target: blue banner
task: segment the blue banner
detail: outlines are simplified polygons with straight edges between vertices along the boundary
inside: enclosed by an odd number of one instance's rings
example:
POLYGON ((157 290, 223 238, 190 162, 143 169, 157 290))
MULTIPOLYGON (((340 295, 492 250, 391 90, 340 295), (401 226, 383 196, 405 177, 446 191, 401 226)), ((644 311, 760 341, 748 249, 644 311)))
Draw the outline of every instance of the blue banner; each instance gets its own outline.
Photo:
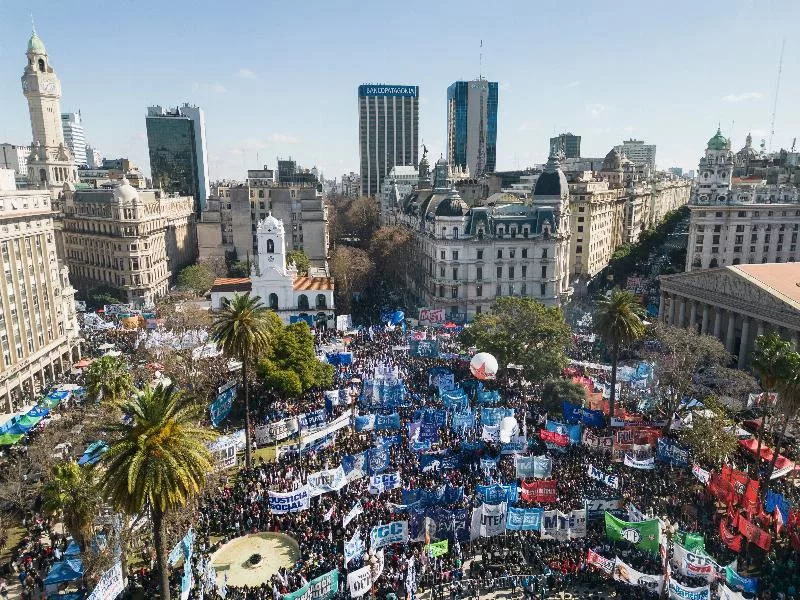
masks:
POLYGON ((494 404, 500 401, 500 395, 499 391, 478 391, 476 398, 477 402, 481 404, 494 404))
POLYGON ((375 436, 376 446, 390 447, 395 446, 402 446, 402 437, 399 433, 394 435, 384 437, 380 436, 375 436))
POLYGON ((750 578, 741 576, 733 569, 728 565, 725 569, 725 575, 728 585, 736 591, 742 591, 748 593, 756 594, 758 589, 758 578, 750 578))
POLYGON ((389 449, 386 447, 376 447, 368 450, 368 470, 371 475, 377 474, 387 469, 389 466, 390 459, 389 454, 389 449))
POLYGON ((461 433, 467 429, 473 429, 475 425, 474 413, 471 411, 454 413, 452 417, 452 422, 451 429, 457 433, 461 433))
POLYGON ((214 401, 209 406, 211 425, 217 427, 221 422, 225 420, 231 411, 233 402, 235 398, 238 387, 236 383, 223 386, 222 390, 214 401))
POLYGON ((514 410, 507 408, 481 408, 481 425, 493 426, 500 424, 502 419, 508 416, 514 416, 514 410))
POLYGON ((765 497, 765 506, 767 514, 773 515, 776 508, 778 509, 783 521, 783 525, 787 525, 789 522, 789 514, 791 506, 784 496, 771 490, 768 490, 765 497))
POLYGON ((582 423, 588 426, 595 427, 603 427, 605 423, 604 413, 599 410, 593 410, 574 405, 567 401, 563 401, 563 412, 565 421, 569 423, 582 423))
POLYGON ((398 413, 393 413, 389 415, 372 414, 366 415, 360 415, 355 417, 355 427, 357 432, 369 430, 396 430, 400 428, 400 417, 398 413))
POLYGON ((440 427, 446 426, 447 422, 447 412, 444 410, 439 410, 429 407, 415 411, 414 416, 414 421, 420 421, 423 423, 432 423, 440 427))
POLYGON ((410 355, 415 357, 436 358, 439 356, 438 343, 436 340, 412 340, 409 342, 410 350, 410 355))
POLYGON ((362 385, 361 400, 361 406, 374 407, 382 409, 393 409, 406 406, 405 395, 405 384, 401 381, 391 381, 381 379, 377 380, 364 380, 362 385))
POLYGON ((368 465, 368 452, 365 451, 354 455, 346 455, 342 457, 341 464, 346 475, 348 475, 353 471, 358 471, 363 474, 367 474, 369 470, 368 465))
POLYGON ((482 470, 487 472, 496 467, 498 462, 499 458, 483 457, 480 460, 480 467, 482 470))
POLYGON ((681 446, 673 440, 661 437, 657 441, 657 449, 656 458, 658 461, 674 465, 680 467, 689 467, 689 450, 681 446))
POLYGON ((367 415, 359 415, 355 417, 355 428, 356 432, 359 432, 373 430, 375 429, 375 414, 369 414, 367 415))
POLYGON ((496 484, 494 485, 482 485, 476 486, 476 494, 485 504, 498 504, 501 502, 507 502, 511 504, 518 502, 518 487, 516 483, 507 485, 496 484))
POLYGON ((522 479, 529 477, 534 477, 535 469, 535 457, 529 456, 519 456, 516 460, 516 477, 522 479))
POLYGON ((527 445, 528 447, 527 439, 521 436, 518 436, 507 443, 501 444, 501 454, 504 455, 521 454, 527 451, 527 445))
POLYGON ((461 440, 459 444, 461 450, 464 455, 471 459, 475 459, 485 447, 485 443, 481 440, 461 440))
POLYGON ((464 486, 454 486, 448 483, 446 486, 444 497, 444 502, 447 504, 454 504, 460 502, 464 497, 464 486))
POLYGON ((455 390, 448 391, 441 394, 441 399, 445 408, 458 412, 463 412, 469 409, 469 400, 465 392, 459 388, 455 390))
POLYGON ((540 530, 544 509, 540 508, 524 508, 508 507, 506 519, 506 528, 510 530, 517 530, 536 531, 540 530))
POLYGON ((571 445, 578 445, 581 441, 581 424, 568 425, 555 421, 546 420, 546 430, 557 433, 561 435, 566 435, 569 437, 571 445))
POLYGON ((420 424, 418 441, 436 443, 439 439, 439 434, 437 425, 433 423, 428 423, 422 422, 420 424))
POLYGON ((456 454, 424 454, 419 456, 421 471, 450 470, 459 468, 461 463, 460 455, 456 454))
POLYGON ((449 510, 440 506, 431 506, 423 510, 413 511, 409 519, 409 540, 425 541, 426 529, 431 539, 447 539, 451 541, 467 542, 470 538, 470 532, 471 512, 467 509, 449 510))
POLYGON ((549 478, 552 473, 552 459, 545 455, 534 457, 534 478, 549 478))
POLYGON ((312 430, 324 426, 327 421, 326 413, 325 409, 319 409, 319 410, 304 414, 299 416, 298 420, 301 430, 312 430))

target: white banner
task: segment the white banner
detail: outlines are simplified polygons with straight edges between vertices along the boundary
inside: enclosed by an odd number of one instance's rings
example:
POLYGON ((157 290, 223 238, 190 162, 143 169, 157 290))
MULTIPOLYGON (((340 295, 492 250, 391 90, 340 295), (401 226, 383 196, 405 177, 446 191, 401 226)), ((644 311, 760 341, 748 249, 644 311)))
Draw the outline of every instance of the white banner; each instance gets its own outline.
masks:
POLYGON ((710 481, 710 472, 701 468, 698 464, 694 463, 692 467, 692 473, 701 483, 706 484, 710 481))
POLYGON ((304 447, 324 437, 345 427, 349 426, 350 422, 351 409, 349 408, 333 421, 324 427, 312 433, 301 436, 301 447, 304 447))
POLYGON ((636 507, 632 502, 627 505, 628 519, 629 522, 642 522, 650 519, 636 507))
POLYGON ((637 460, 631 455, 626 453, 624 459, 624 465, 630 467, 643 470, 651 470, 655 469, 655 462, 653 457, 643 460, 637 460))
POLYGON ((615 559, 613 578, 618 581, 634 586, 640 586, 660 595, 663 590, 664 580, 662 575, 651 575, 640 572, 617 557, 615 559))
POLYGON ((586 509, 573 510, 569 513, 563 513, 557 510, 549 511, 545 511, 542 516, 540 532, 542 539, 554 539, 562 541, 573 539, 582 538, 586 536, 586 509))
POLYGON ((744 596, 740 593, 729 588, 723 583, 719 586, 718 590, 720 594, 720 600, 746 600, 744 596))
POLYGON ((620 487, 620 481, 618 476, 606 473, 590 464, 588 470, 588 476, 594 479, 602 482, 609 487, 616 489, 620 487))
POLYGON ((347 580, 350 596, 354 598, 360 597, 366 594, 370 591, 372 585, 371 570, 370 564, 348 574, 347 580))
POLYGON ((308 494, 310 498, 316 497, 326 493, 341 490, 347 483, 347 479, 345 475, 342 465, 334 469, 327 469, 308 475, 307 484, 308 494))
POLYGON ((360 501, 358 501, 343 519, 343 527, 346 527, 350 521, 358 515, 363 513, 363 508, 360 501))
POLYGON ((121 562, 117 561, 111 568, 104 572, 94 589, 87 600, 115 600, 124 589, 125 585, 122 571, 121 562))
POLYGON ((360 532, 357 530, 349 541, 345 541, 344 548, 345 566, 353 559, 364 554, 365 548, 364 542, 360 536, 360 532))
POLYGON ((373 550, 377 550, 385 546, 397 543, 406 543, 408 540, 408 521, 396 521, 389 524, 374 526, 370 534, 370 546, 373 550))
POLYGON ((307 487, 304 486, 299 489, 292 492, 285 493, 269 491, 269 503, 271 512, 275 514, 283 514, 291 512, 300 512, 309 508, 310 500, 307 487))
POLYGON ((506 528, 506 503, 504 502, 494 505, 484 503, 480 507, 473 509, 471 523, 471 539, 475 539, 479 537, 491 537, 504 533, 506 528))
POLYGON ((710 586, 697 587, 691 588, 684 586, 670 576, 669 583, 669 598, 676 600, 710 600, 710 586))
POLYGON ((498 425, 488 426, 490 425, 482 425, 482 440, 487 442, 500 443, 500 426, 498 425))
POLYGON ((710 582, 714 581, 718 573, 724 579, 724 568, 703 552, 693 552, 685 548, 678 543, 674 543, 673 548, 673 562, 681 574, 705 579, 710 582))
POLYGON ((400 472, 378 475, 370 477, 369 486, 369 494, 376 494, 401 487, 401 481, 400 472))
POLYGON ((287 419, 255 427, 255 432, 254 437, 257 444, 266 444, 271 443, 285 439, 296 433, 300 430, 298 418, 293 417, 287 419))

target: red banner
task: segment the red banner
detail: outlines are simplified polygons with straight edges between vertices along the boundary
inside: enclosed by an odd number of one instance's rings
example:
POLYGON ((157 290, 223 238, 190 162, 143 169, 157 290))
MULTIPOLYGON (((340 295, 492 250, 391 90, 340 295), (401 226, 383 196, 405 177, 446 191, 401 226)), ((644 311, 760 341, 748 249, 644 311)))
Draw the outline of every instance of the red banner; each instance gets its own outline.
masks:
POLYGON ((597 568, 603 571, 609 576, 613 573, 615 561, 612 559, 608 559, 596 553, 590 549, 587 556, 587 564, 597 568))
POLYGON ((553 432, 548 431, 544 429, 540 429, 539 436, 543 441, 548 442, 564 447, 568 446, 570 444, 570 440, 568 435, 560 434, 553 432))
POLYGON ((730 550, 737 552, 741 551, 742 536, 734 532, 729 531, 726 524, 726 520, 722 519, 720 522, 720 535, 723 541, 730 550))
POLYGON ((740 532, 747 538, 765 551, 769 551, 771 540, 771 536, 766 532, 744 517, 740 515, 738 526, 740 532))
POLYGON ((556 480, 542 480, 530 482, 522 482, 522 499, 529 502, 550 503, 556 502, 557 496, 556 480))
POLYGON ((732 484, 721 476, 716 474, 712 474, 708 486, 709 492, 717 498, 727 503, 732 503, 736 496, 732 484))
POLYGON ((721 473, 721 477, 729 482, 732 486, 735 497, 731 501, 739 501, 743 507, 750 516, 760 513, 759 506, 760 503, 758 494, 759 486, 757 481, 751 480, 747 474, 733 469, 729 465, 724 465, 721 473))

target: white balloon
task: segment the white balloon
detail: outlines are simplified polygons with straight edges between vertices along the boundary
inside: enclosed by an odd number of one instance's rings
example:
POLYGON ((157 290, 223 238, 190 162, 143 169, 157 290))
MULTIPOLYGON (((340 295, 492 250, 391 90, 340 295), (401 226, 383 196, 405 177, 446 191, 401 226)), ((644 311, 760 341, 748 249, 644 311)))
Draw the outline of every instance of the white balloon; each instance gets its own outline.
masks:
POLYGON ((512 437, 519 432, 519 427, 516 418, 512 416, 507 416, 501 420, 499 432, 501 443, 510 443, 512 437))
POLYGON ((470 362, 470 371, 475 378, 483 380, 495 378, 498 370, 498 363, 496 358, 491 354, 484 352, 479 352, 473 356, 470 362))

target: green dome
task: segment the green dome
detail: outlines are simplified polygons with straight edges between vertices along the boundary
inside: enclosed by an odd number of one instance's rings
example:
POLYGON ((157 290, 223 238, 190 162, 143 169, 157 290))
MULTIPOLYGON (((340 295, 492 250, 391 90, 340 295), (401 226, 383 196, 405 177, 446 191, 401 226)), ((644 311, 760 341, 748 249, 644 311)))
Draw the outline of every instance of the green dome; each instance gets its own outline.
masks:
POLYGON ((725 150, 728 146, 728 141, 722 134, 719 127, 716 133, 708 142, 707 148, 711 150, 725 150))
POLYGON ((41 39, 38 36, 35 30, 34 30, 29 40, 28 45, 28 52, 38 54, 47 54, 45 46, 41 39))

